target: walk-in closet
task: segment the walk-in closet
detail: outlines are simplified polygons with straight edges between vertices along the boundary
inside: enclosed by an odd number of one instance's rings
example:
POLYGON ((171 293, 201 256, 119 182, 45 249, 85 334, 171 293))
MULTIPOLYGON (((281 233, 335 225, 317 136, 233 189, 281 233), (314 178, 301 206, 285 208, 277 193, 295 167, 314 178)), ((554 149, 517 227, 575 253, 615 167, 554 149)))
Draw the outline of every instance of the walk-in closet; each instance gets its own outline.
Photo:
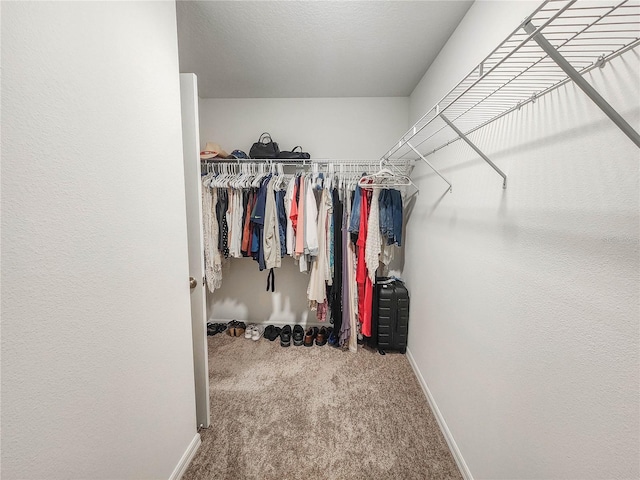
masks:
POLYGON ((180 1, 154 2, 0 2, 2 61, 2 478, 13 479, 345 479, 638 479, 640 470, 640 0, 180 1))

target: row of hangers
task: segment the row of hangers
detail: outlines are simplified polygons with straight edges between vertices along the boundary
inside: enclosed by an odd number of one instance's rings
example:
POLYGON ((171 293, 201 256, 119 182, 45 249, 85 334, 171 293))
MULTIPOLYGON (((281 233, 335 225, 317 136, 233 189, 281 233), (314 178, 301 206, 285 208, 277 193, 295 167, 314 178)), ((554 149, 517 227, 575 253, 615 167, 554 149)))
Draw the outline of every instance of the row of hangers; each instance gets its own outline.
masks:
POLYGON ((211 187, 224 188, 234 188, 238 189, 247 188, 258 188, 263 178, 269 175, 276 175, 279 177, 278 186, 285 181, 283 165, 279 164, 273 164, 269 166, 265 164, 249 163, 236 164, 224 163, 217 163, 214 168, 210 162, 206 167, 207 173, 203 174, 205 184, 211 187))
POLYGON ((389 168, 383 166, 385 160, 380 160, 379 169, 376 173, 364 175, 358 180, 358 186, 365 189, 382 188, 396 187, 413 186, 418 191, 420 190, 410 178, 410 177, 400 172, 391 170, 392 169, 398 170, 391 164, 389 164, 391 168, 389 168))
POLYGON ((274 175, 278 177, 277 181, 274 185, 274 190, 284 189, 292 176, 302 174, 311 175, 311 182, 317 188, 344 188, 354 190, 356 185, 366 189, 413 186, 417 192, 418 188, 409 177, 401 172, 391 164, 384 166, 385 160, 380 160, 379 165, 379 170, 374 173, 362 174, 363 163, 318 163, 314 162, 302 164, 298 163, 252 162, 207 162, 202 164, 202 173, 206 186, 221 188, 257 188, 267 175, 274 175), (295 166, 297 171, 293 173, 285 173, 284 166, 295 166), (306 171, 309 166, 312 171, 306 171))

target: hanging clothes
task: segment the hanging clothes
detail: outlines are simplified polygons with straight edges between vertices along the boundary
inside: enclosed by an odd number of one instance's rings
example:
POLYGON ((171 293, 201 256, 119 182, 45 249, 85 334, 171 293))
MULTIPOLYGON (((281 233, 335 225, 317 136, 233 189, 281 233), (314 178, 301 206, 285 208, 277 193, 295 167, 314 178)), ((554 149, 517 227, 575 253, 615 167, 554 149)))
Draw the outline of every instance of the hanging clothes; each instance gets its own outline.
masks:
POLYGON ((371 324, 373 293, 373 284, 368 273, 366 263, 366 249, 368 226, 368 219, 370 203, 369 192, 365 190, 361 190, 360 215, 360 221, 357 245, 358 249, 356 281, 358 285, 358 313, 362 334, 368 337, 371 337, 371 324))
POLYGON ((351 328, 351 319, 352 305, 351 298, 356 294, 352 287, 351 278, 352 265, 350 257, 351 250, 350 236, 348 232, 348 228, 350 216, 351 199, 348 193, 344 196, 344 207, 341 232, 343 268, 342 273, 342 320, 339 330, 339 345, 344 346, 348 344, 351 328))
POLYGON ((295 231, 294 218, 297 223, 297 202, 295 199, 296 181, 296 177, 294 177, 289 181, 284 200, 285 211, 286 215, 286 254, 290 256, 295 256, 295 231))
POLYGON ((305 196, 304 192, 305 182, 305 176, 303 175, 297 178, 298 185, 297 196, 296 220, 294 226, 296 229, 296 233, 295 254, 297 259, 304 254, 304 210, 305 196))
POLYGON ((347 239, 348 263, 348 278, 351 294, 348 299, 350 303, 349 314, 349 328, 348 347, 350 351, 355 352, 357 351, 358 317, 358 289, 356 279, 356 246, 353 242, 349 234, 347 239))
POLYGON ((335 327, 332 336, 339 346, 356 352, 359 333, 371 337, 373 285, 379 264, 388 265, 393 250, 402 243, 402 194, 396 189, 367 190, 354 183, 336 179, 332 171, 325 178, 322 173, 296 175, 286 179, 281 174, 267 173, 238 174, 237 180, 225 168, 224 173, 205 175, 202 180, 203 188, 202 194, 206 284, 211 292, 222 285, 223 258, 249 256, 256 260, 260 270, 269 269, 267 289, 274 292, 274 269, 281 266, 283 255, 291 255, 299 265, 300 271, 309 273, 307 292, 309 305, 315 312, 317 320, 323 322, 330 318, 335 327))
POLYGON ((272 175, 268 175, 262 179, 258 190, 256 204, 251 216, 251 220, 254 225, 252 241, 252 256, 258 263, 260 272, 266 268, 264 252, 264 238, 265 210, 266 206, 268 185, 272 175))
POLYGON ((222 273, 220 253, 218 249, 218 241, 219 229, 216 214, 216 208, 218 197, 217 190, 210 187, 211 176, 208 175, 203 178, 202 184, 203 228, 205 263, 205 277, 208 289, 212 292, 222 286, 222 273))
POLYGON ((243 232, 242 225, 243 215, 244 211, 242 206, 243 198, 243 193, 241 190, 229 189, 229 195, 231 200, 229 209, 230 217, 229 257, 238 258, 242 258, 242 236, 243 232))
POLYGON ((280 245, 280 256, 282 257, 286 255, 286 239, 287 219, 287 215, 285 207, 285 190, 280 190, 280 189, 275 192, 275 196, 277 215, 278 228, 280 245))
POLYGON ((402 196, 400 191, 393 189, 384 189, 380 191, 379 206, 380 229, 382 241, 382 251, 380 256, 380 260, 385 267, 389 266, 394 256, 396 246, 401 247, 403 222, 403 211, 402 196))
POLYGON ((310 256, 317 256, 319 247, 318 238, 318 227, 317 223, 318 215, 318 209, 314 193, 313 184, 310 177, 307 177, 306 183, 304 188, 305 198, 304 206, 305 210, 304 215, 304 253, 310 256))
POLYGON ((273 269, 281 266, 280 242, 278 220, 278 213, 276 205, 274 187, 276 179, 272 177, 266 183, 266 189, 263 238, 263 255, 266 269, 273 269))
POLYGON ((255 193, 254 188, 248 192, 248 197, 245 209, 242 240, 241 249, 243 256, 250 256, 251 252, 250 248, 251 246, 251 213, 253 210, 255 202, 255 193))
POLYGON ((343 223, 343 204, 340 200, 339 196, 338 189, 334 188, 332 192, 333 208, 331 239, 333 263, 331 298, 330 297, 331 316, 333 320, 334 330, 337 338, 341 330, 343 313, 342 304, 343 272, 343 229, 346 234, 346 228, 343 223))
POLYGON ((226 190, 218 190, 218 199, 216 213, 219 226, 219 235, 218 250, 220 251, 223 258, 229 258, 228 239, 228 223, 226 218, 226 214, 228 209, 228 195, 226 190))
MULTIPOLYGON (((320 208, 317 217, 317 224, 315 229, 317 233, 316 237, 318 245, 316 249, 316 256, 312 263, 309 283, 307 293, 310 309, 316 309, 320 303, 326 305, 326 289, 327 283, 332 281, 330 275, 328 261, 328 223, 332 210, 332 202, 331 197, 326 189, 321 190, 320 208)), ((309 192, 314 193, 309 188, 309 192)), ((313 202, 315 207, 315 199, 313 202)), ((327 308, 324 308, 325 313, 327 308)))
POLYGON ((386 241, 386 245, 390 245, 394 244, 398 246, 402 245, 403 209, 403 204, 401 192, 395 189, 385 189, 381 191, 379 199, 380 219, 380 228, 382 237, 386 241))
POLYGON ((379 257, 381 250, 381 244, 382 240, 380 232, 379 202, 378 202, 380 191, 377 189, 373 189, 368 220, 365 254, 365 260, 369 278, 375 284, 375 277, 379 264, 379 257))
POLYGON ((348 231, 352 233, 358 233, 360 226, 361 204, 361 188, 356 184, 351 210, 350 217, 350 221, 348 231))

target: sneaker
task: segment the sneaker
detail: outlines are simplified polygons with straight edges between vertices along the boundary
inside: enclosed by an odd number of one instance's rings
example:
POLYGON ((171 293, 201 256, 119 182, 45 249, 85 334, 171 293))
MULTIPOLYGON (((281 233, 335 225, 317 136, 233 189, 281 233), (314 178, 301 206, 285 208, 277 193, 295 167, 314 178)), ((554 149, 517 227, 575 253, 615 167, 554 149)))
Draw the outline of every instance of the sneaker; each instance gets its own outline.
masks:
POLYGON ((264 327, 259 325, 254 325, 253 328, 251 338, 253 341, 257 341, 260 339, 264 332, 264 327))
POLYGON ((244 333, 245 340, 246 339, 251 339, 253 334, 254 330, 257 326, 253 324, 250 324, 246 329, 244 333))
POLYGON ((291 344, 291 337, 292 331, 291 326, 287 325, 282 328, 280 335, 280 345, 283 347, 289 347, 291 344))
POLYGON ((302 346, 304 342, 304 330, 302 326, 297 324, 296 324, 293 329, 292 337, 294 346, 302 346))

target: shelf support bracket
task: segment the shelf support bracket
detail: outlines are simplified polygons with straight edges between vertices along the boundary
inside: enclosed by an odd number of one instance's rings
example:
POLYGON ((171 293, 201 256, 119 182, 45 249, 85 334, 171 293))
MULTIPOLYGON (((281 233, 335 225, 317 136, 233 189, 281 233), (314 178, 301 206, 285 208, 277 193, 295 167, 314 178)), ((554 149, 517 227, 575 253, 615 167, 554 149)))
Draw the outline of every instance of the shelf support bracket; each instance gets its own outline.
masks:
POLYGON ((448 192, 452 193, 452 184, 433 166, 412 144, 408 142, 405 143, 436 173, 440 178, 446 182, 449 186, 448 192))
MULTIPOLYGON (((556 50, 544 36, 542 33, 538 32, 532 38, 542 49, 569 77, 627 136, 640 148, 640 135, 631 126, 573 67, 564 57, 561 53, 556 50)), ((536 27, 530 22, 528 22, 522 27, 526 33, 531 34, 536 31, 536 27)))
POLYGON ((450 128, 454 130, 456 134, 470 146, 475 152, 497 172, 503 179, 503 189, 506 189, 507 185, 507 177, 502 170, 495 165, 473 142, 448 119, 444 114, 440 113, 439 116, 450 128))

